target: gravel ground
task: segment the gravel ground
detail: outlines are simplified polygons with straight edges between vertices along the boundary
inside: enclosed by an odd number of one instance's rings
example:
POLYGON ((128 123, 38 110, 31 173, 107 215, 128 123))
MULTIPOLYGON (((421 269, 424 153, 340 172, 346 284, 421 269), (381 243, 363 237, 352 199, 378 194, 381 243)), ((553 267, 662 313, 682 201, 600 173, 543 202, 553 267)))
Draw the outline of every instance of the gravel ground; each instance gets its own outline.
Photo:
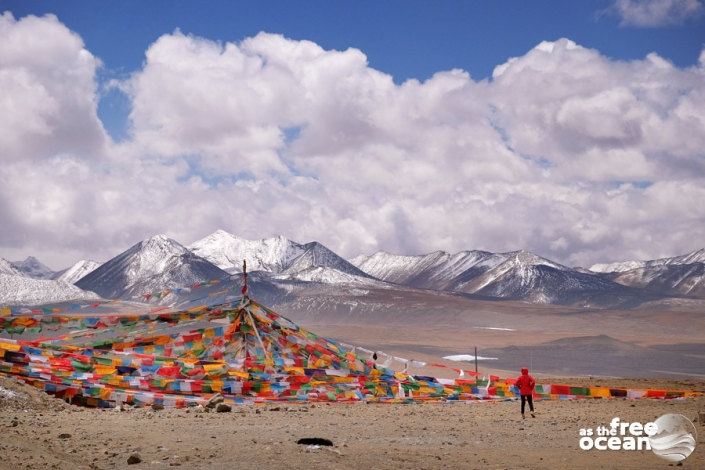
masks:
MULTIPOLYGON (((580 429, 608 425, 615 416, 624 421, 646 423, 668 413, 677 413, 694 420, 705 407, 705 398, 669 400, 612 400, 548 401, 536 403, 537 417, 521 420, 518 402, 395 405, 333 404, 242 406, 223 413, 176 410, 129 409, 125 411, 87 409, 70 406, 39 391, 10 379, 0 378, 0 469, 124 469, 179 467, 191 469, 272 468, 328 469, 387 468, 465 469, 504 468, 508 469, 605 468, 623 469, 664 468, 678 465, 662 459, 650 451, 584 451, 579 448, 580 429), (332 441, 332 446, 312 447, 296 443, 301 438, 325 438, 332 441)), ((641 379, 614 381, 626 387, 637 387, 705 389, 705 383, 698 381, 669 381, 641 379)), ((682 463, 682 468, 705 469, 705 426, 696 422, 698 444, 693 454, 682 463)), ((583 378, 561 380, 576 385, 593 382, 583 378)))

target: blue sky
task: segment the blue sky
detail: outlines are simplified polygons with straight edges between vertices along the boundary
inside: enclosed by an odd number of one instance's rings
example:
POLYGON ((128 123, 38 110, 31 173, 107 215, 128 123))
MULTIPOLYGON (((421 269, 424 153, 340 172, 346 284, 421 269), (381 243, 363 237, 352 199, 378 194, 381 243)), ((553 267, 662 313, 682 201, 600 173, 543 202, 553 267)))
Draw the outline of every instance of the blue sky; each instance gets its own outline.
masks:
POLYGON ((306 1, 228 2, 138 1, 0 1, 0 161, 0 227, 0 257, 14 261, 32 255, 58 270, 84 257, 104 261, 144 238, 163 233, 187 245, 220 228, 250 240, 282 235, 299 242, 318 240, 347 258, 380 250, 403 254, 480 249, 497 252, 525 249, 569 265, 680 255, 705 246, 705 84, 705 5, 702 0, 495 1, 306 1))

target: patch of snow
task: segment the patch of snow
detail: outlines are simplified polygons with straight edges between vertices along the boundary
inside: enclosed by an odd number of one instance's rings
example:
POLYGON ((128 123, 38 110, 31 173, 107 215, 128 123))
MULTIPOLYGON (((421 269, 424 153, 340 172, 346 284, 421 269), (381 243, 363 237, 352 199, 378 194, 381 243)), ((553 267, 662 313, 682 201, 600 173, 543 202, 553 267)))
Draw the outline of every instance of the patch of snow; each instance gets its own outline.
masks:
POLYGON ((481 329, 493 330, 508 331, 518 331, 515 329, 508 328, 494 327, 474 327, 472 328, 481 329))
MULTIPOLYGON (((475 360, 475 356, 467 354, 462 354, 459 355, 444 356, 443 359, 454 361, 467 361, 471 362, 475 360)), ((492 358, 477 356, 477 360, 496 360, 499 358, 492 358)))
POLYGON ((4 398, 8 398, 25 397, 26 395, 3 388, 5 387, 0 386, 0 396, 3 396, 4 398))

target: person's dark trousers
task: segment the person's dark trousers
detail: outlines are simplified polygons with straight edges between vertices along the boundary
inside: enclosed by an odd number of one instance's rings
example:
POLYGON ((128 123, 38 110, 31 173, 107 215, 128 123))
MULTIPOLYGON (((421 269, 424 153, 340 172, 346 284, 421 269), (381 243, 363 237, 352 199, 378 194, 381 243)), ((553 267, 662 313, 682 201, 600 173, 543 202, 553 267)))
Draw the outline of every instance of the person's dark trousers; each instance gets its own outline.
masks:
POLYGON ((535 411, 534 410, 532 398, 532 395, 521 395, 521 414, 524 414, 526 401, 528 401, 530 409, 531 412, 535 411))

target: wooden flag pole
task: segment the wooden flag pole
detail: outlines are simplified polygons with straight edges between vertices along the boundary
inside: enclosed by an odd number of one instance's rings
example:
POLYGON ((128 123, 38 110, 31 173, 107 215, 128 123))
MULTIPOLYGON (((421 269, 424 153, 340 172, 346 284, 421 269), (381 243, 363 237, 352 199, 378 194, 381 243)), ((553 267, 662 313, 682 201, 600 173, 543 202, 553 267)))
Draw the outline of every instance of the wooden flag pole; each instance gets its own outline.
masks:
POLYGON ((247 296, 248 291, 247 280, 246 260, 243 260, 243 285, 242 292, 243 296, 247 296))
POLYGON ((475 351, 474 355, 475 361, 475 371, 477 374, 478 370, 478 363, 477 352, 477 348, 475 345, 475 351))

